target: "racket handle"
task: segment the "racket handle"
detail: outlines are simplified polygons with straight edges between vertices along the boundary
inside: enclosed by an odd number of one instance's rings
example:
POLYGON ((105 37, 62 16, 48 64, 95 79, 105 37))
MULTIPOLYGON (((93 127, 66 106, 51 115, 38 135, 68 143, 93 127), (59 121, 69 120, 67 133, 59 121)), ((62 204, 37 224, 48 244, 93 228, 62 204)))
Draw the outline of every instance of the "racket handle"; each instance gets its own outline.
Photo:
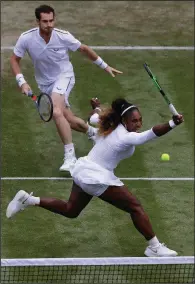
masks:
POLYGON ((37 97, 34 95, 33 94, 32 90, 30 90, 27 95, 29 98, 30 96, 32 100, 35 101, 37 100, 37 97))
POLYGON ((169 109, 173 115, 178 116, 176 115, 180 115, 179 114, 173 105, 174 104, 169 104, 169 109))
POLYGON ((29 92, 28 90, 27 96, 32 97, 33 95, 33 93, 31 89, 29 92))

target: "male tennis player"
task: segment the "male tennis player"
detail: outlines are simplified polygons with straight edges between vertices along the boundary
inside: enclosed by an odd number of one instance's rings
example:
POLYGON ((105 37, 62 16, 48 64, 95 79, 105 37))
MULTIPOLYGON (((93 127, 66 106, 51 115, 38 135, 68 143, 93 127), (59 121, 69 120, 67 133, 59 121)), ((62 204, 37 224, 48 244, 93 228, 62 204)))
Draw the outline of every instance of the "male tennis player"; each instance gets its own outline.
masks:
POLYGON ((95 145, 86 157, 79 158, 71 171, 73 179, 73 184, 71 193, 68 202, 54 198, 36 197, 29 194, 23 190, 20 190, 9 204, 7 208, 6 216, 9 218, 13 217, 19 211, 30 205, 36 205, 55 213, 62 215, 68 218, 73 218, 77 217, 90 201, 94 195, 122 210, 129 213, 137 230, 143 235, 148 242, 148 246, 145 251, 145 255, 150 257, 157 256, 161 257, 168 256, 176 256, 177 252, 169 249, 164 244, 160 243, 153 230, 148 217, 139 201, 137 199, 120 180, 115 176, 113 171, 121 160, 125 159, 132 156, 135 150, 135 146, 143 144, 160 136, 164 135, 183 122, 183 115, 174 116, 173 119, 166 123, 153 126, 152 129, 142 132, 138 132, 142 125, 142 116, 137 106, 133 105, 122 99, 118 99, 112 102, 112 107, 101 113, 99 120, 99 130, 97 136, 95 145))
POLYGON ((20 68, 20 63, 21 59, 25 54, 27 52, 31 59, 35 70, 35 78, 39 88, 43 92, 51 95, 54 107, 53 112, 53 118, 58 132, 62 142, 64 145, 64 162, 59 171, 69 171, 70 168, 76 161, 74 146, 72 142, 72 137, 71 128, 79 132, 87 133, 90 138, 93 134, 93 128, 85 123, 83 120, 75 116, 70 109, 70 106, 68 100, 70 93, 75 83, 75 78, 72 64, 69 60, 68 50, 75 51, 77 50, 88 57, 93 63, 103 69, 113 77, 117 74, 123 73, 111 67, 90 48, 87 45, 83 44, 67 31, 54 28, 55 18, 55 12, 53 8, 47 5, 42 5, 34 10, 38 26, 21 34, 15 46, 13 55, 11 57, 11 66, 17 82, 23 94, 28 94, 31 90, 31 88, 24 78, 20 68))

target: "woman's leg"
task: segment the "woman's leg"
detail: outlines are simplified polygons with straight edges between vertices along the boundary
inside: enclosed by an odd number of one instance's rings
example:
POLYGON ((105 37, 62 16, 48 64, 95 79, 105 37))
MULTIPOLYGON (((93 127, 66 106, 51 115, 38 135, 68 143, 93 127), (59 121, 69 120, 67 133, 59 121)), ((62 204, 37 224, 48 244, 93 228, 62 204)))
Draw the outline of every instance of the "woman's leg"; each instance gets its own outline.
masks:
POLYGON ((90 195, 84 192, 77 184, 73 182, 72 190, 68 201, 67 202, 59 199, 53 198, 40 198, 40 202, 39 206, 50 211, 64 216, 68 218, 76 218, 87 205, 89 203, 93 196, 90 195))
POLYGON ((144 236, 146 240, 148 240, 152 239, 155 235, 153 231, 152 226, 149 220, 148 216, 145 212, 142 206, 135 196, 129 192, 127 187, 125 186, 118 187, 116 186, 109 186, 107 190, 100 196, 98 197, 101 199, 130 214, 133 222, 137 230, 144 236))
POLYGON ((19 191, 8 205, 6 212, 6 217, 11 218, 17 213, 24 209, 28 206, 34 205, 39 206, 50 211, 64 216, 68 218, 76 218, 85 207, 89 203, 93 196, 90 195, 84 192, 77 184, 73 182, 72 190, 68 201, 67 202, 59 199, 46 197, 44 198, 36 197, 31 194, 29 194, 23 190, 19 191))

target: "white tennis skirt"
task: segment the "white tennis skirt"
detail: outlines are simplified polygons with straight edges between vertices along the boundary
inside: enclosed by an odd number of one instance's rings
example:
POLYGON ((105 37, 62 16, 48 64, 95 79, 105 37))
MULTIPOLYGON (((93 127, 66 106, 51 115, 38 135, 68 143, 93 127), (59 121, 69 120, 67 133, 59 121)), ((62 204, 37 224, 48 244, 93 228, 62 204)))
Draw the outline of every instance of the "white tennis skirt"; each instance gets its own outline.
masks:
POLYGON ((114 175, 113 171, 110 171, 104 168, 92 161, 86 156, 84 157, 79 158, 74 166, 70 171, 71 175, 72 176, 75 183, 79 186, 87 193, 94 196, 100 196, 108 187, 109 186, 123 186, 124 184, 114 175))

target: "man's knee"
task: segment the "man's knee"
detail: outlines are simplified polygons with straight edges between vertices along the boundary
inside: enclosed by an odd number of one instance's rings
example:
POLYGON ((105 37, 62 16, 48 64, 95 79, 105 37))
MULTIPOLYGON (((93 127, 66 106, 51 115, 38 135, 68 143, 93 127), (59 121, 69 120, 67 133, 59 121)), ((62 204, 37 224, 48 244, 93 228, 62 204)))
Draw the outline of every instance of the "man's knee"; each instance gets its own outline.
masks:
POLYGON ((55 107, 54 105, 53 112, 53 118, 54 120, 59 118, 63 116, 63 110, 59 107, 55 107))

